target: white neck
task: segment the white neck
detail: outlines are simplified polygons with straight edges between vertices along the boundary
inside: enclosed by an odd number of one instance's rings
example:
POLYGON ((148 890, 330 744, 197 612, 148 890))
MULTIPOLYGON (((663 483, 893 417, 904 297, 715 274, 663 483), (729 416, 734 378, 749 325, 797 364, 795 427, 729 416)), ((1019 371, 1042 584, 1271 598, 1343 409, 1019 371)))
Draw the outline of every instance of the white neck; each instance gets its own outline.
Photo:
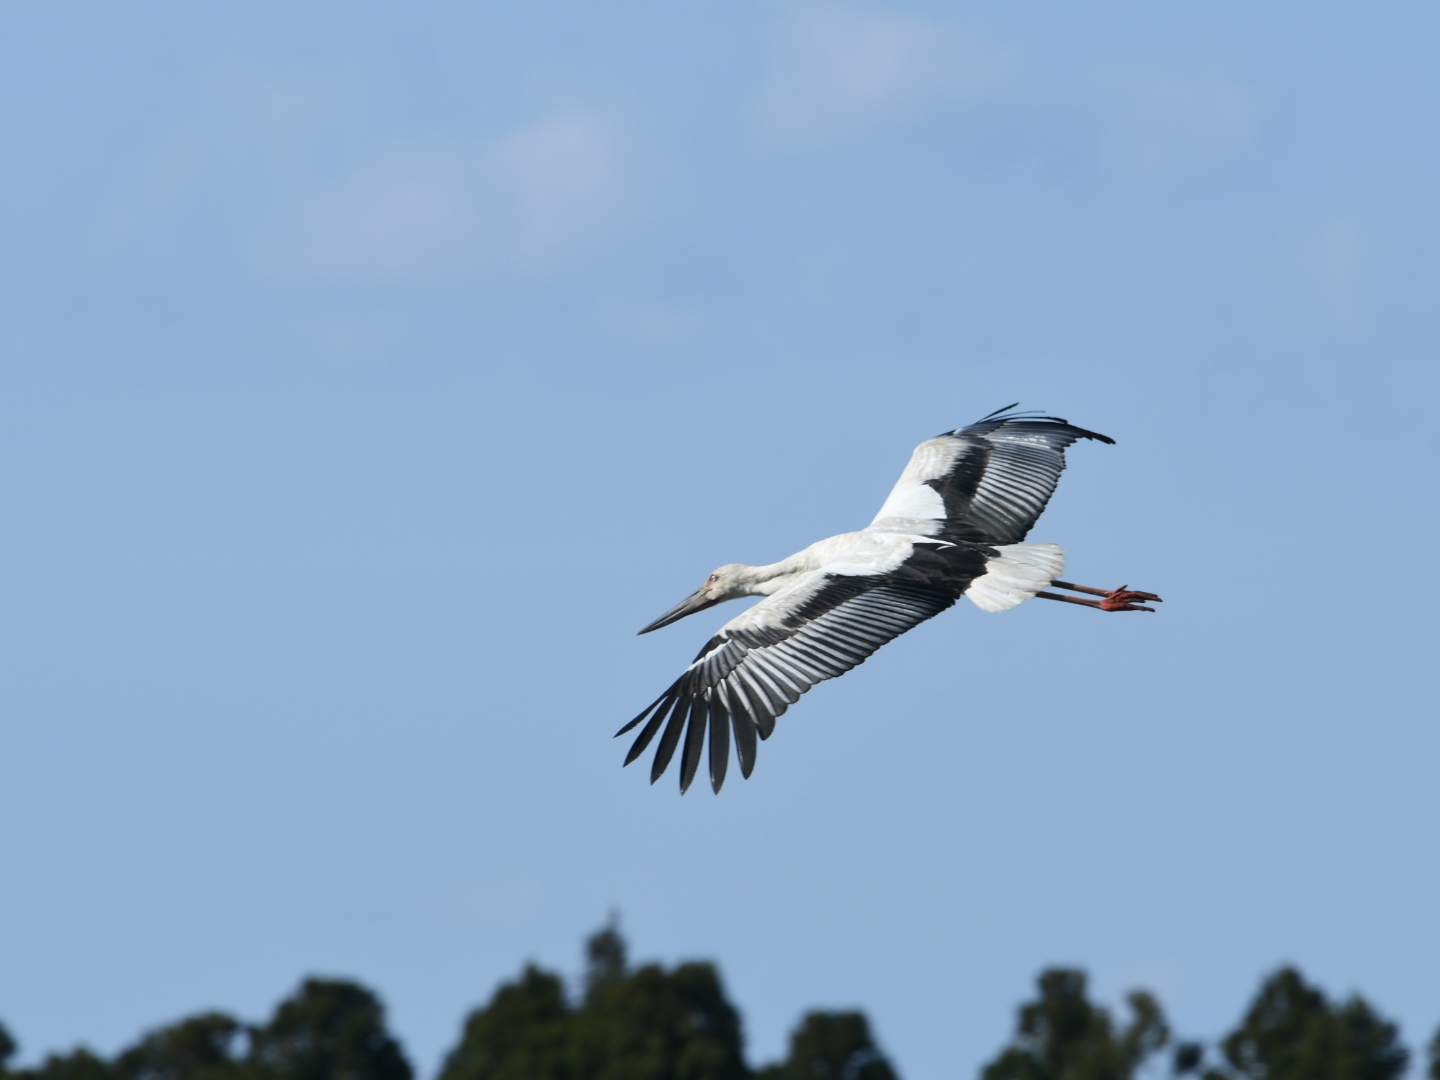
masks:
POLYGON ((762 566, 752 566, 740 564, 733 569, 730 586, 726 591, 725 600, 749 596, 766 596, 774 594, 791 581, 796 575, 812 568, 804 563, 803 552, 779 562, 762 566))

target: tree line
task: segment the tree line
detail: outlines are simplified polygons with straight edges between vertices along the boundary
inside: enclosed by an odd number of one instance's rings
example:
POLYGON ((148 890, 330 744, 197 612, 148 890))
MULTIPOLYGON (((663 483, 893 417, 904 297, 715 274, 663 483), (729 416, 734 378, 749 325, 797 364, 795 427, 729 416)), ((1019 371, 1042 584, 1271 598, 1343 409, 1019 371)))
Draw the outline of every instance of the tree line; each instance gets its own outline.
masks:
MULTIPOLYGON (((899 1080, 896 1069, 877 1043, 863 1012, 812 1011, 793 1030, 786 1059, 753 1070, 744 1059, 741 1017, 727 996, 715 965, 704 962, 631 967, 622 936, 612 924, 587 940, 584 981, 572 995, 559 975, 529 964, 469 1015, 436 1080, 899 1080)), ((1134 1080, 1142 1068, 1180 1080, 1399 1080, 1411 1060, 1397 1028, 1357 995, 1334 1001, 1290 966, 1266 978, 1233 1031, 1211 1044, 1175 1039, 1159 1001, 1145 990, 1129 993, 1123 1018, 1089 999, 1083 971, 1054 967, 1038 975, 1034 997, 1018 1009, 1015 1032, 995 1058, 980 1069, 978 1080, 1134 1080)), ((18 1046, 0 1024, 0 1076, 7 1080, 414 1080, 414 1069, 387 1026, 383 1005, 372 991, 353 981, 311 978, 278 1005, 268 1022, 250 1025, 221 1012, 205 1012, 150 1031, 108 1060, 85 1047, 47 1057, 33 1069, 9 1069, 18 1046)), ((1427 1047, 1427 1077, 1440 1080, 1439 1029, 1427 1047)))

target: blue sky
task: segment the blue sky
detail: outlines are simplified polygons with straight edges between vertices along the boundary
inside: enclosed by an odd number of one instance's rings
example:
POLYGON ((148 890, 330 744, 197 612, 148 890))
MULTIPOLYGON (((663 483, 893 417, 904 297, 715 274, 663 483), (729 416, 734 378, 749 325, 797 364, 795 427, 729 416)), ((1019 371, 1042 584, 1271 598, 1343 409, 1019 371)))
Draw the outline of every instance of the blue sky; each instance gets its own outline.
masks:
POLYGON ((966 1074, 997 1049, 1041 965, 1083 964, 1107 1002, 1138 984, 1158 991, 1182 1034, 1220 1035, 1268 969, 1291 960, 1337 995, 1359 988, 1417 1044, 1440 1024, 1433 603, 1440 221, 1435 8, 1421 3, 769 3, 4 4, 0 14, 0 808, 0 1013, 30 1060, 81 1040, 109 1052, 151 1025, 209 1006, 260 1017, 307 972, 355 976, 381 991, 412 1057, 428 1076, 469 1010, 529 958, 574 973, 582 937, 617 909, 638 958, 715 957, 744 1013, 752 1061, 774 1057, 805 1007, 862 1005, 908 1080, 966 1074), (1046 603, 988 616, 963 603, 805 698, 719 798, 625 769, 613 731, 664 688, 734 605, 640 639, 633 633, 729 560, 762 563, 870 520, 915 443, 1017 399, 1116 437, 1117 446, 1082 445, 1034 539, 1064 543, 1074 580, 1158 590, 1160 615, 1112 617, 1046 603))

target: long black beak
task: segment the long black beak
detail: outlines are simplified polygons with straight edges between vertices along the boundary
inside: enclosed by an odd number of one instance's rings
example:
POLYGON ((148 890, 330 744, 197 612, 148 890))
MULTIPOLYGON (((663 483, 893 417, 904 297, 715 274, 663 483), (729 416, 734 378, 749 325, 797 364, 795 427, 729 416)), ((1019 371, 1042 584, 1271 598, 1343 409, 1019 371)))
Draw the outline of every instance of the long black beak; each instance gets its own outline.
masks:
POLYGON ((702 588, 694 593, 638 632, 641 635, 671 624, 691 614, 715 605, 718 601, 707 598, 702 588))

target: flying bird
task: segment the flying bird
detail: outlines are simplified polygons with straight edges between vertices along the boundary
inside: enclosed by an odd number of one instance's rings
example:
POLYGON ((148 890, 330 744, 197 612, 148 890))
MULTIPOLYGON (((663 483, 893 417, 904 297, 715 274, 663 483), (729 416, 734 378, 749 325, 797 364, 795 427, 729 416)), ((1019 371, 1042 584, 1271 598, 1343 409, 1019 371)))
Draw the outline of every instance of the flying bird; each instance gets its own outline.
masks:
POLYGON ((771 565, 724 564, 697 590, 639 632, 645 634, 731 599, 759 596, 765 598, 723 626, 665 693, 616 733, 617 737, 644 723, 623 764, 634 762, 664 728, 651 767, 651 783, 664 774, 683 738, 679 786, 683 795, 694 779, 708 737, 710 783, 718 794, 726 776, 732 729, 741 772, 748 779, 754 767, 758 739, 768 739, 779 716, 813 685, 851 670, 887 642, 952 606, 964 594, 987 613, 1007 610, 1032 597, 1083 605, 1102 611, 1155 611, 1141 603, 1161 601, 1153 593, 1082 586, 1060 581, 1065 553, 1058 543, 1021 543, 1052 496, 1065 465, 1064 450, 1081 438, 1113 445, 1111 438, 1039 413, 1014 412, 1013 405, 920 444, 874 520, 864 530, 832 536, 771 565), (1048 586, 1097 598, 1050 593, 1048 586))

